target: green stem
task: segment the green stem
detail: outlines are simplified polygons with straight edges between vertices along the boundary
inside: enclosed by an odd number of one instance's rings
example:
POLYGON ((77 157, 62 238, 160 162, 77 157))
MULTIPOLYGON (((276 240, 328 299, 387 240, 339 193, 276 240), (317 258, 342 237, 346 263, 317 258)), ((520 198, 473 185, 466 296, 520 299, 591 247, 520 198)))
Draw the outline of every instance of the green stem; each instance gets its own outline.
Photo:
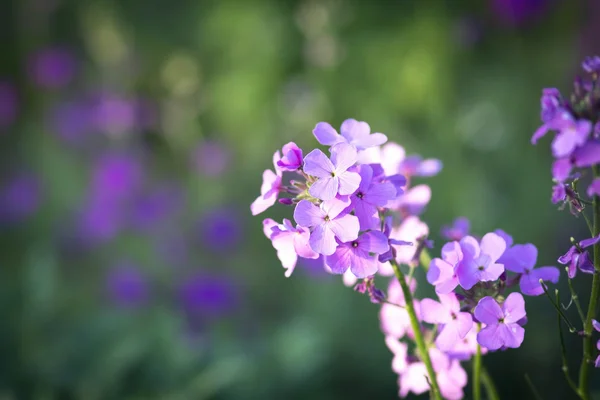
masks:
MULTIPOLYGON (((590 367, 592 360, 593 345, 592 336, 593 330, 592 321, 595 317, 598 303, 598 299, 600 296, 600 243, 593 246, 593 251, 594 265, 595 271, 593 277, 591 293, 584 327, 583 354, 579 375, 579 391, 582 399, 587 400, 591 398, 589 385, 590 367)), ((594 196, 593 203, 593 235, 594 237, 600 234, 600 196, 594 196)), ((600 166, 596 165, 592 167, 594 178, 600 177, 600 166)))
POLYGON ((493 381, 491 377, 488 372, 484 366, 482 366, 481 373, 481 379, 482 383, 486 390, 487 395, 489 400, 500 400, 500 397, 493 381))
POLYGON ((437 378, 430 359, 428 351, 416 313, 411 292, 406 282, 405 276, 394 259, 390 261, 396 276, 401 286, 406 304, 406 309, 409 315, 412 329, 414 333, 416 345, 420 356, 426 367, 429 376, 429 380, 431 387, 432 397, 437 400, 442 400, 439 387, 437 382, 437 378))
MULTIPOLYGON (((577 309, 579 315, 583 324, 585 323, 585 316, 582 308, 579 302, 577 293, 575 291, 572 284, 571 279, 567 277, 567 278, 569 289, 571 293, 571 299, 575 305, 577 309)), ((558 300, 558 294, 557 296, 557 301, 559 305, 560 303, 558 300)), ((568 266, 566 270, 568 274, 568 266)))
POLYGON ((478 343, 476 353, 473 359, 473 400, 481 400, 481 370, 482 366, 481 357, 481 347, 478 343))
POLYGON ((537 389, 531 380, 528 374, 525 374, 525 379, 532 393, 534 399, 538 400, 542 400, 542 397, 537 389))
MULTIPOLYGON (((574 392, 579 396, 579 391, 576 384, 571 377, 569 372, 567 356, 566 347, 564 341, 564 337, 561 322, 561 318, 559 314, 557 314, 557 319, 559 335, 560 342, 561 346, 562 364, 562 370, 569 385, 574 392)), ((555 290, 556 301, 560 304, 559 290, 555 290)))

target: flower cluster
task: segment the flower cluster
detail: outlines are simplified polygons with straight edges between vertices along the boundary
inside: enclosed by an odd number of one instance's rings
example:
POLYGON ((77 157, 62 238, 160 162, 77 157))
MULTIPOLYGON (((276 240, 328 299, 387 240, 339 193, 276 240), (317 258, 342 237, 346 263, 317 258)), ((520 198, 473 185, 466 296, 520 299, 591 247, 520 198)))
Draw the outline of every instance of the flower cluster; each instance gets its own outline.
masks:
POLYGON ((281 224, 267 217, 263 222, 264 233, 271 240, 288 278, 292 274, 299 258, 320 259, 329 273, 344 275, 344 283, 355 286, 357 292, 368 294, 373 303, 381 303, 380 320, 386 343, 393 354, 392 369, 399 375, 400 396, 404 397, 410 392, 421 394, 431 389, 428 364, 434 372, 441 396, 448 399, 462 399, 467 376, 460 363, 469 359, 476 353, 519 347, 523 341, 526 315, 523 295, 517 292, 504 295, 512 286, 519 286, 523 294, 534 296, 544 293, 540 281, 558 282, 559 270, 554 267, 534 268, 537 260, 537 248, 531 244, 513 245, 511 237, 501 230, 484 235, 481 240, 469 235, 470 223, 466 218, 458 218, 453 225, 442 228, 442 236, 450 241, 443 246, 441 256, 424 265, 428 282, 435 287, 438 299, 406 300, 407 292, 414 293, 417 283, 412 273, 433 243, 427 239, 429 228, 419 217, 432 196, 427 185, 410 186, 413 178, 433 176, 441 170, 441 161, 406 155, 402 146, 388 142, 385 135, 371 132, 367 123, 350 119, 343 122, 340 135, 329 123, 318 123, 313 132, 319 143, 329 147, 329 156, 318 148, 306 154, 295 143, 287 143, 273 158, 274 169, 264 171, 260 196, 251 204, 252 214, 259 214, 277 202, 294 207, 293 222, 285 218, 281 224), (375 286, 375 277, 398 276, 399 266, 408 267, 405 292, 397 279, 391 280, 386 294, 375 286), (417 334, 424 338, 425 349, 415 348, 417 334), (420 332, 414 331, 416 318, 420 332))
POLYGON ((429 231, 418 217, 430 199, 430 188, 424 185, 408 188, 411 177, 436 175, 442 167, 438 160, 424 159, 418 156, 406 156, 404 149, 395 143, 387 143, 387 137, 381 133, 372 133, 366 122, 349 119, 343 122, 339 133, 329 124, 321 121, 312 132, 319 143, 329 147, 329 155, 319 149, 314 149, 307 154, 294 143, 289 143, 273 155, 274 169, 264 171, 260 195, 250 206, 254 216, 277 203, 294 206, 293 217, 295 224, 286 218, 281 224, 267 218, 263 221, 264 233, 272 242, 288 277, 292 274, 299 257, 311 259, 322 258, 326 270, 334 274, 345 274, 345 281, 350 284, 378 273, 389 276, 394 274, 388 261, 393 258, 401 263, 411 262, 429 231), (396 222, 391 215, 385 215, 393 211, 399 218, 396 222))
MULTIPOLYGON (((573 213, 581 212, 583 205, 576 188, 576 183, 581 175, 578 170, 600 163, 600 106, 600 56, 586 58, 582 64, 583 68, 591 77, 590 79, 576 78, 571 96, 567 99, 562 96, 557 88, 548 88, 543 90, 541 101, 541 119, 543 124, 534 134, 531 140, 533 145, 550 131, 555 131, 555 135, 551 145, 553 155, 555 159, 552 168, 552 174, 555 183, 552 194, 552 200, 555 204, 561 202, 569 204, 573 213)), ((600 179, 596 178, 586 190, 587 196, 600 195, 600 179)))

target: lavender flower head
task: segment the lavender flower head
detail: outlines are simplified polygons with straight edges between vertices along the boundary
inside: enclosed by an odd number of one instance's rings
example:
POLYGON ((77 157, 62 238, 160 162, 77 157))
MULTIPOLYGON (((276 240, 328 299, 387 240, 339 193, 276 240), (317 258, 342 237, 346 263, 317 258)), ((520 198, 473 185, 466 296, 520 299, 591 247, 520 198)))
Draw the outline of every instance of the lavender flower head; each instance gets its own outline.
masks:
POLYGON ((29 172, 21 171, 10 177, 3 187, 0 190, 0 221, 11 223, 22 221, 36 212, 39 208, 41 204, 42 189, 41 184, 37 176, 29 172))
POLYGON ((121 262, 111 269, 106 276, 106 290, 110 300, 117 305, 125 307, 138 307, 147 303, 150 296, 150 289, 146 278, 138 267, 128 262, 121 262))
POLYGON ((57 89, 66 86, 75 76, 77 68, 77 63, 72 53, 68 49, 57 47, 44 49, 33 55, 30 60, 30 73, 32 79, 38 86, 49 89, 57 89))
POLYGON ((205 211, 200 218, 197 225, 201 241, 203 247, 210 251, 223 252, 223 251, 234 252, 241 243, 243 232, 241 219, 234 207, 220 207, 205 211))

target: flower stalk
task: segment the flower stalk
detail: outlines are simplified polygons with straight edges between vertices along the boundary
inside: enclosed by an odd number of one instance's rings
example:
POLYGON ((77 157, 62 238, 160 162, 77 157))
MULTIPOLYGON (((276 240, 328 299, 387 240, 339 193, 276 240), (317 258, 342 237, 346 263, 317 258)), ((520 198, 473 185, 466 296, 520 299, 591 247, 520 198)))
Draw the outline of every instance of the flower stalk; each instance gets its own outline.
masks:
MULTIPOLYGON (((476 353, 473 359, 473 400, 481 400, 481 371, 482 367, 481 352, 481 347, 478 343, 476 353)), ((479 332, 479 326, 478 329, 479 332)))
POLYGON ((416 313, 413 300, 412 294, 408 285, 404 274, 399 267, 395 260, 391 259, 390 262, 393 268, 395 275, 399 282, 406 302, 406 307, 410 320, 411 326, 413 330, 418 351, 427 370, 429 376, 428 380, 431 386, 431 396, 436 400, 442 400, 440 391, 436 376, 423 335, 416 313))

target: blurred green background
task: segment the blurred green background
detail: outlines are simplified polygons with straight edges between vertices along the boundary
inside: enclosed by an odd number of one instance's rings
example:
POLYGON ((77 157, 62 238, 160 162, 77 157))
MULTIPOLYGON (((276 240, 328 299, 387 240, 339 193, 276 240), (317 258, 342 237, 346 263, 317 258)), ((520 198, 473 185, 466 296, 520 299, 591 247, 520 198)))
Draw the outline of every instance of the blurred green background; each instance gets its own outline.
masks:
MULTIPOLYGON (((378 323, 378 307, 341 283, 341 279, 304 264, 287 280, 268 240, 262 235, 262 217, 250 216, 249 205, 259 193, 262 170, 271 167, 271 154, 290 140, 309 150, 317 144, 310 132, 318 120, 338 126, 345 118, 363 119, 411 152, 443 160, 443 173, 429 180, 434 196, 423 217, 439 247, 439 228, 461 214, 470 218, 476 234, 502 227, 519 242, 532 242, 540 248, 539 265, 551 265, 569 246, 569 236, 584 237, 584 225, 550 204, 550 160, 547 141, 534 148, 528 141, 539 124, 539 96, 543 87, 556 86, 566 91, 583 55, 600 52, 600 9, 598 1, 535 0, 409 1, 308 0, 294 1, 258 0, 180 1, 6 0, 0 4, 0 138, 1 144, 0 231, 0 399, 397 399, 397 383, 378 323)), ((556 317, 546 298, 528 298, 529 323, 522 348, 486 356, 484 361, 497 383, 503 399, 532 399, 523 377, 527 372, 545 399, 572 398, 561 374, 556 317)), ((573 370, 580 359, 580 339, 568 337, 573 370)), ((279 204, 265 214, 277 219, 290 216, 290 209, 279 204)), ((590 280, 582 275, 575 283, 583 299, 590 280)), ((600 378, 595 370, 596 395, 600 378)))

